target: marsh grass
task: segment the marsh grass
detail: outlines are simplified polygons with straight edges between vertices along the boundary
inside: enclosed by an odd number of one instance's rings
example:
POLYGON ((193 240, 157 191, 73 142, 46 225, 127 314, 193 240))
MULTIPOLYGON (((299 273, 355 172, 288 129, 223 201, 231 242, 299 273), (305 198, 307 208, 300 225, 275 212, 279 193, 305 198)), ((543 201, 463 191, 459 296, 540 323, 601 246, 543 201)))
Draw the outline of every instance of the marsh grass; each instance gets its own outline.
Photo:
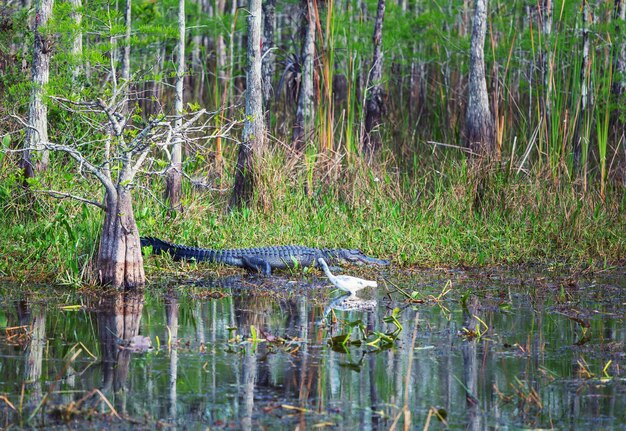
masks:
MULTIPOLYGON (((140 233, 183 244, 218 248, 289 244, 303 244, 316 247, 358 248, 370 255, 391 258, 396 266, 462 266, 554 262, 581 267, 593 267, 623 263, 626 240, 624 214, 626 202, 622 193, 607 182, 604 200, 600 199, 600 189, 592 187, 585 193, 563 182, 554 183, 549 165, 544 171, 518 175, 508 169, 508 163, 477 167, 454 157, 437 158, 438 170, 421 169, 421 162, 410 174, 401 174, 391 161, 373 170, 357 161, 347 162, 345 154, 329 151, 298 159, 277 147, 264 153, 259 163, 262 168, 256 179, 255 207, 231 213, 226 211, 230 190, 230 167, 225 168, 222 188, 213 190, 197 189, 186 183, 183 189, 184 212, 174 218, 168 217, 167 208, 153 198, 162 195, 163 181, 159 176, 144 177, 135 189, 135 211, 140 233)), ((18 186, 14 196, 5 195, 1 203, 5 216, 0 221, 0 228, 4 233, 0 241, 0 273, 3 278, 18 280, 43 280, 72 285, 82 284, 91 269, 90 262, 96 251, 102 218, 98 210, 70 200, 58 200, 43 194, 33 194, 35 213, 27 216, 18 186)), ((56 189, 73 186, 73 193, 94 197, 102 191, 89 181, 76 181, 70 176, 49 172, 40 184, 54 183, 56 189)), ((170 271, 197 264, 173 262, 162 257, 147 259, 148 272, 170 271)), ((0 179, 4 186, 15 173, 7 163, 0 179)))

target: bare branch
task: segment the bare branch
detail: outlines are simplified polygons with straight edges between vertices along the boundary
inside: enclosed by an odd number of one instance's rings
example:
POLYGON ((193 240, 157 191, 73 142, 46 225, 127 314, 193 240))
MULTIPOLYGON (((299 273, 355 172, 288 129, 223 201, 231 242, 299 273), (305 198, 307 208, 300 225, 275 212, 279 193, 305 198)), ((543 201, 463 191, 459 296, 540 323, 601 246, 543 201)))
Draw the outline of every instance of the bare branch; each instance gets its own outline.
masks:
POLYGON ((45 145, 46 149, 54 151, 61 151, 66 153, 78 162, 82 166, 83 166, 95 176, 97 177, 107 190, 109 192, 115 194, 115 187, 112 181, 99 169, 85 158, 79 150, 74 147, 63 145, 54 144, 48 141, 45 145))
POLYGON ((80 196, 74 195, 67 193, 54 190, 41 190, 35 189, 36 192, 43 193, 55 198, 60 199, 65 199, 67 198, 75 200, 95 206, 103 210, 106 210, 106 206, 99 202, 84 198, 80 196))
POLYGON ((97 104, 107 116, 112 127, 115 135, 118 136, 123 132, 123 128, 125 124, 121 124, 118 120, 118 116, 116 111, 111 109, 106 105, 102 99, 98 99, 97 104))

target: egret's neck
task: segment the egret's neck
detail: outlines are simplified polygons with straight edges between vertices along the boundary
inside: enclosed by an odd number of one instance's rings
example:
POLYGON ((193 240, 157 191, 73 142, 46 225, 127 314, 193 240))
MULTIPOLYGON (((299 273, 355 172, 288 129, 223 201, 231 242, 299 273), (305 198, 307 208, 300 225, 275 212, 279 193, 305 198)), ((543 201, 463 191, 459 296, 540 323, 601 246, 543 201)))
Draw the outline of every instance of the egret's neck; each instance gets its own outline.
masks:
POLYGON ((331 273, 329 268, 325 261, 322 262, 322 267, 325 273, 330 280, 334 279, 334 277, 332 273, 331 273))

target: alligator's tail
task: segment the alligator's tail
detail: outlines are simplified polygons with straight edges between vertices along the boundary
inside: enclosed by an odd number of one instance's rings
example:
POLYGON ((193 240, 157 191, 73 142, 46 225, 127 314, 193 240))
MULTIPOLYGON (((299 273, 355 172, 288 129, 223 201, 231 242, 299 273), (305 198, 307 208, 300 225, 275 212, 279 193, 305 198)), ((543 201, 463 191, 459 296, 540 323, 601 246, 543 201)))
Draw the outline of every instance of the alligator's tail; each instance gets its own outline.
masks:
POLYGON ((140 243, 141 247, 145 247, 152 246, 152 254, 160 254, 164 252, 168 252, 170 253, 174 251, 176 246, 160 239, 152 237, 140 237, 140 243))

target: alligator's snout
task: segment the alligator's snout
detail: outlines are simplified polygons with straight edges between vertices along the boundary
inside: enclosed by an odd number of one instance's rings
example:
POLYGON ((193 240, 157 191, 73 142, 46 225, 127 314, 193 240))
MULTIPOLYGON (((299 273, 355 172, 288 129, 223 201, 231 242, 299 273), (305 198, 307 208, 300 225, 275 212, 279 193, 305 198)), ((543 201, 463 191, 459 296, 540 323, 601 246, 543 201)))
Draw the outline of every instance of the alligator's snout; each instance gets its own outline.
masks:
POLYGON ((344 257, 348 262, 359 265, 378 265, 382 266, 391 264, 389 260, 379 259, 367 256, 359 250, 350 250, 348 255, 344 257))
POLYGON ((389 260, 373 258, 368 256, 364 256, 360 259, 362 263, 367 264, 378 265, 382 266, 391 264, 389 260))

